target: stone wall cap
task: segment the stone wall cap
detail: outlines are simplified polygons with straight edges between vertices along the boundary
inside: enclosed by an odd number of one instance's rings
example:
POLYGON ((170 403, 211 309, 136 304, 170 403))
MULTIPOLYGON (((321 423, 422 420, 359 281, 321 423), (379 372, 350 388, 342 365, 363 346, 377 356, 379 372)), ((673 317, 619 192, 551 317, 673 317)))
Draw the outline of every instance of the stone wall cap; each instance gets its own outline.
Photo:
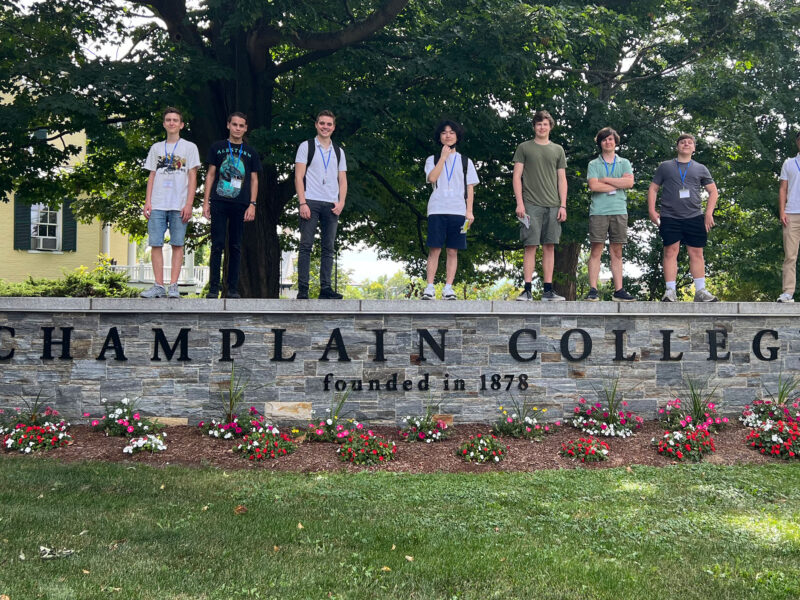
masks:
POLYGON ((59 312, 85 312, 90 310, 91 306, 91 298, 85 298, 41 297, 0 297, 0 311, 6 311, 59 312))
POLYGON ((136 298, 92 298, 91 303, 91 310, 100 312, 127 313, 224 313, 224 301, 217 299, 185 298, 156 298, 152 299, 136 298))
POLYGON ((458 314, 491 313, 492 301, 478 300, 438 300, 427 301, 419 299, 409 300, 361 300, 361 313, 391 313, 414 314, 458 314))

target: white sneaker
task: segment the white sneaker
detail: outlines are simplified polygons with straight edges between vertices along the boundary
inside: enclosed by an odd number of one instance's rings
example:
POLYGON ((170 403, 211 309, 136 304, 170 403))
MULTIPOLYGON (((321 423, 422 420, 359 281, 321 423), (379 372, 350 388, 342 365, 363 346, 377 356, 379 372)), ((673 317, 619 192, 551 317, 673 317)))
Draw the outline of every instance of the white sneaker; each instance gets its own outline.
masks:
POLYGON ((442 298, 445 300, 457 300, 457 297, 454 291, 451 287, 445 287, 443 291, 442 298))
POLYGON ((789 293, 783 293, 778 297, 777 302, 780 303, 793 303, 794 301, 793 295, 787 294, 789 293))
POLYGON ((672 289, 667 289, 661 301, 664 302, 677 302, 677 295, 676 290, 672 289))
POLYGON ((711 302, 718 302, 718 299, 705 288, 696 291, 694 297, 694 302, 700 302, 704 303, 711 302))
POLYGON ((173 283, 175 284, 170 284, 168 290, 168 294, 167 294, 169 298, 181 298, 179 288, 177 283, 173 283))
POLYGON ((435 287, 432 285, 428 285, 425 289, 422 295, 422 299, 425 300, 434 300, 435 298, 435 287))
POLYGON ((160 298, 166 296, 167 292, 165 288, 162 285, 156 284, 149 289, 141 293, 139 297, 146 298, 160 298))

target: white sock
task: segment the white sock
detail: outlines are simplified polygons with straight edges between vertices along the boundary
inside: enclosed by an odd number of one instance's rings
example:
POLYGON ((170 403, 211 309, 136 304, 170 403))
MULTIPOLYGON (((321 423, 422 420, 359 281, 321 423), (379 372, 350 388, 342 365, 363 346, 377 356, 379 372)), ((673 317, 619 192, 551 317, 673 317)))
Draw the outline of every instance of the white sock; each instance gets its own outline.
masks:
POLYGON ((666 284, 666 289, 676 291, 676 281, 667 281, 666 284))
POLYGON ((446 291, 453 291, 452 285, 450 284, 445 284, 444 289, 446 291))
POLYGON ((431 292, 431 293, 435 292, 435 288, 434 284, 430 283, 428 283, 425 289, 425 292, 431 292))
POLYGON ((704 289, 705 289, 705 277, 700 277, 702 278, 695 278, 694 281, 695 291, 698 292, 704 289))

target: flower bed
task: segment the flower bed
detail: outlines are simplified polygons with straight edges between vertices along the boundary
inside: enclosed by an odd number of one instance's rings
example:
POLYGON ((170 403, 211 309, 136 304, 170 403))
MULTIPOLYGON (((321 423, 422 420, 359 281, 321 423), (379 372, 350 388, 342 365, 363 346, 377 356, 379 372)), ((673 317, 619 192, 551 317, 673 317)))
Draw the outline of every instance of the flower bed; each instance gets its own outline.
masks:
POLYGON ((746 443, 751 447, 760 451, 760 453, 784 459, 796 459, 800 454, 800 427, 797 422, 786 422, 782 420, 776 421, 766 421, 761 427, 757 427, 748 433, 746 443))
POLYGON ((151 434, 131 439, 126 447, 123 448, 123 453, 131 454, 136 454, 142 452, 146 452, 155 453, 165 451, 167 447, 165 440, 168 434, 163 433, 151 434))
POLYGON ((342 461, 363 465, 376 464, 394 459, 397 448, 395 444, 377 436, 370 430, 359 432, 354 432, 342 439, 340 445, 336 451, 342 461))
POLYGON ((234 452, 241 453, 251 461, 258 461, 278 458, 293 453, 297 447, 294 441, 288 434, 280 432, 278 428, 273 426, 267 426, 259 431, 248 434, 243 437, 242 442, 234 447, 234 452))
MULTIPOLYGON (((616 407, 603 406, 600 402, 590 403, 584 398, 580 398, 577 406, 573 409, 574 415, 572 422, 573 426, 590 436, 623 437, 623 438, 632 436, 634 432, 642 427, 643 419, 627 410, 617 410, 616 407)), ((619 406, 627 407, 627 402, 621 401, 619 406)))
POLYGON ((8 451, 15 451, 27 454, 41 450, 48 450, 65 446, 72 443, 72 438, 68 432, 69 423, 62 421, 56 424, 47 422, 40 425, 30 425, 23 423, 18 423, 12 427, 0 428, 0 435, 2 435, 2 447, 8 451))
POLYGON ((539 423, 536 414, 544 415, 547 411, 546 407, 540 411, 538 407, 524 404, 520 407, 515 402, 511 412, 501 405, 497 409, 502 413, 492 427, 492 432, 499 436, 503 436, 540 441, 545 434, 549 433, 556 427, 561 425, 560 420, 553 423, 539 423))
MULTIPOLYGON (((104 431, 107 436, 120 436, 124 437, 137 436, 143 436, 149 433, 157 433, 160 427, 152 421, 141 415, 135 408, 135 402, 124 397, 120 402, 108 406, 104 415, 89 422, 94 429, 104 431)), ((103 398, 101 402, 106 405, 107 400, 103 398)), ((84 416, 89 416, 87 412, 84 416)))
POLYGON ((500 441, 498 437, 491 433, 489 434, 478 434, 475 436, 470 436, 469 440, 461 445, 456 453, 461 459, 467 462, 488 463, 498 463, 505 459, 508 451, 508 446, 500 441))

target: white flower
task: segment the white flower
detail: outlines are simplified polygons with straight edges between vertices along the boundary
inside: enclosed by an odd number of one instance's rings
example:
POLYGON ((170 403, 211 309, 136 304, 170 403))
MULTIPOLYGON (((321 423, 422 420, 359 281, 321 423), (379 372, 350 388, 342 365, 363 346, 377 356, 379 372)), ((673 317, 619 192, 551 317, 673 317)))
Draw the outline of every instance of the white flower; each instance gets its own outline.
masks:
POLYGON ((327 425, 332 425, 333 421, 330 418, 326 420, 327 425))
POLYGON ((129 403, 129 402, 128 398, 123 398, 121 401, 122 404, 124 405, 128 405, 129 403))

